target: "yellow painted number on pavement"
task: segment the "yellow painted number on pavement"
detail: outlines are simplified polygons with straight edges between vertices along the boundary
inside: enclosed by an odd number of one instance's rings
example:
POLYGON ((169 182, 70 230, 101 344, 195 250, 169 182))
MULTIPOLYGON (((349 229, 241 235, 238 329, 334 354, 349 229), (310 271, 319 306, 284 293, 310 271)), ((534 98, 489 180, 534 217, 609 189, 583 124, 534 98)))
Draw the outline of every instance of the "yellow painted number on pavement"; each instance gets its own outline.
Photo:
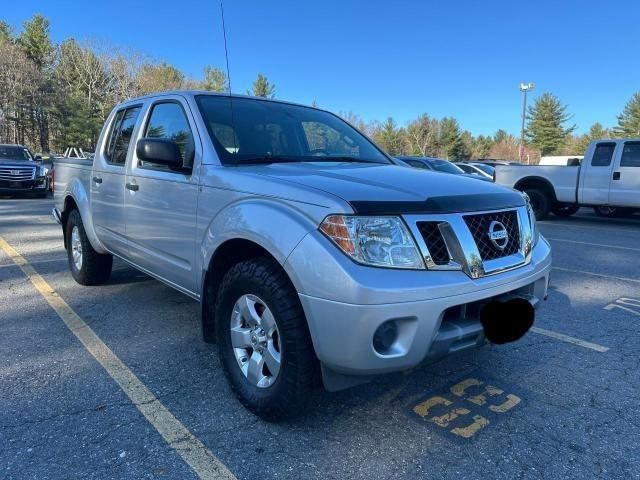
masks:
POLYGON ((413 410, 416 414, 442 428, 449 428, 453 422, 457 425, 449 430, 453 434, 466 439, 473 437, 476 433, 490 424, 489 420, 481 414, 483 409, 487 409, 492 412, 501 414, 510 410, 521 402, 520 398, 514 394, 506 393, 501 389, 474 378, 468 378, 451 387, 452 400, 443 396, 434 396, 416 405, 413 410), (470 419, 464 420, 473 411, 469 409, 476 410, 470 419), (496 403, 497 397, 503 397, 504 401, 496 403), (460 406, 461 401, 470 403, 471 405, 460 406), (474 394, 468 393, 469 389, 473 389, 474 394), (442 414, 442 407, 446 407, 446 411, 442 414), (479 387, 481 391, 477 393, 479 387), (437 410, 438 414, 433 413, 437 410))

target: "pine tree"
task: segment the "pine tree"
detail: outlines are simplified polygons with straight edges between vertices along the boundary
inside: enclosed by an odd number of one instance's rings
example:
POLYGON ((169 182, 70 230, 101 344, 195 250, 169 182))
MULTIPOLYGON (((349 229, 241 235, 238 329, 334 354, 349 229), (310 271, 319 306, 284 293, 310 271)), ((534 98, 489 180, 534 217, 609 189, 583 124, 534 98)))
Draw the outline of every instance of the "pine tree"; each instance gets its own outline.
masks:
POLYGON ((441 122, 441 132, 440 136, 441 152, 444 157, 449 160, 461 160, 465 155, 465 147, 458 121, 451 117, 444 117, 441 122))
POLYGON ((2 20, 0 20, 0 41, 6 40, 7 41, 13 41, 14 37, 13 36, 13 31, 10 25, 6 22, 2 20))
POLYGON ((594 140, 609 138, 611 137, 611 133, 609 129, 605 129, 598 121, 591 126, 589 131, 585 134, 579 137, 575 143, 575 151, 569 152, 568 151, 568 155, 577 154, 582 155, 586 150, 589 143, 594 140))
POLYGON ((49 34, 49 22, 44 16, 37 14, 31 20, 24 22, 24 28, 17 40, 18 44, 32 62, 33 61, 37 68, 41 69, 50 63, 53 50, 53 46, 49 34))
POLYGON ((532 146, 539 150, 543 156, 555 153, 561 150, 564 145, 568 135, 576 129, 575 125, 566 128, 565 124, 572 117, 567 112, 567 107, 561 103, 557 97, 550 93, 544 93, 529 108, 527 116, 528 123, 525 134, 532 146))
POLYGON ((404 149, 404 130, 397 128, 396 124, 392 117, 390 117, 382 124, 374 127, 373 136, 374 141, 384 150, 391 155, 397 155, 403 153, 404 149))
POLYGON ((250 90, 246 93, 257 97, 272 98, 275 96, 275 84, 270 83, 266 77, 266 76, 259 74, 253 84, 252 90, 250 90))
POLYGON ((218 92, 227 92, 229 88, 228 83, 227 75, 220 69, 216 67, 210 66, 205 66, 204 71, 204 79, 202 84, 202 88, 209 91, 218 92))
POLYGON ((636 92, 624 108, 623 112, 618 117, 618 124, 614 130, 617 135, 628 137, 640 136, 640 92, 636 92))

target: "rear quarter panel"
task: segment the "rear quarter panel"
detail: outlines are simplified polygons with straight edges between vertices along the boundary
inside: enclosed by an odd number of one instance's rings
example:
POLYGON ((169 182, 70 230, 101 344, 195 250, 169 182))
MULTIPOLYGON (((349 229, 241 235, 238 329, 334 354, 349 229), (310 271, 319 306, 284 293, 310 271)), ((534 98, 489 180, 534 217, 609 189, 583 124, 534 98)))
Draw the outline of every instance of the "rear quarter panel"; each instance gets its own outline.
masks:
POLYGON ((95 232, 92 219, 91 211, 90 196, 89 196, 93 162, 91 160, 77 159, 64 159, 55 161, 55 174, 54 203, 56 208, 61 212, 65 213, 65 205, 69 197, 73 199, 79 210, 87 236, 94 249, 100 253, 107 253, 95 232))

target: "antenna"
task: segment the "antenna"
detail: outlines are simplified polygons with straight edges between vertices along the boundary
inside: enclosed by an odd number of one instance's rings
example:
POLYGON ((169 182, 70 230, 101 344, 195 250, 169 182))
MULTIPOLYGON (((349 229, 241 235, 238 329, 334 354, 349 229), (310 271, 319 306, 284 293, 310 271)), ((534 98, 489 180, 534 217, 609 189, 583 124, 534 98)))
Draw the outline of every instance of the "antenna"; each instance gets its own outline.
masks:
POLYGON ((229 59, 227 41, 225 21, 223 4, 223 0, 220 0, 221 15, 222 19, 222 24, 224 41, 225 53, 226 65, 228 85, 228 91, 230 97, 231 95, 231 80, 229 64, 229 59))

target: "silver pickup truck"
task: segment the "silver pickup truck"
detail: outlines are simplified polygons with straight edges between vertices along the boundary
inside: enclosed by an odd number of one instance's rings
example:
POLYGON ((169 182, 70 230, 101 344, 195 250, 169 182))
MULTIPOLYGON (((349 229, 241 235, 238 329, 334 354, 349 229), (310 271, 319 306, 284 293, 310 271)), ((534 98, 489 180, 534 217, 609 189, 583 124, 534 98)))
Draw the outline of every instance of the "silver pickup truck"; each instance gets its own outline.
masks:
POLYGON ((531 206, 520 192, 476 180, 400 167, 361 133, 335 115, 321 110, 279 101, 187 91, 140 97, 117 106, 108 118, 97 145, 94 160, 57 161, 54 216, 61 225, 71 273, 81 285, 96 285, 108 281, 114 256, 200 302, 203 340, 217 343, 223 368, 233 390, 246 407, 267 420, 301 412, 320 377, 328 390, 335 391, 371 380, 376 375, 410 368, 489 341, 499 344, 517 340, 533 325, 535 308, 546 297, 551 260, 549 243, 537 232, 531 206))
POLYGON ((591 142, 580 165, 572 166, 538 165, 527 166, 519 165, 497 165, 495 172, 495 182, 525 192, 529 197, 537 219, 542 220, 550 211, 559 216, 569 216, 575 214, 581 206, 592 206, 598 215, 609 217, 640 210, 640 138, 606 139, 591 142))

